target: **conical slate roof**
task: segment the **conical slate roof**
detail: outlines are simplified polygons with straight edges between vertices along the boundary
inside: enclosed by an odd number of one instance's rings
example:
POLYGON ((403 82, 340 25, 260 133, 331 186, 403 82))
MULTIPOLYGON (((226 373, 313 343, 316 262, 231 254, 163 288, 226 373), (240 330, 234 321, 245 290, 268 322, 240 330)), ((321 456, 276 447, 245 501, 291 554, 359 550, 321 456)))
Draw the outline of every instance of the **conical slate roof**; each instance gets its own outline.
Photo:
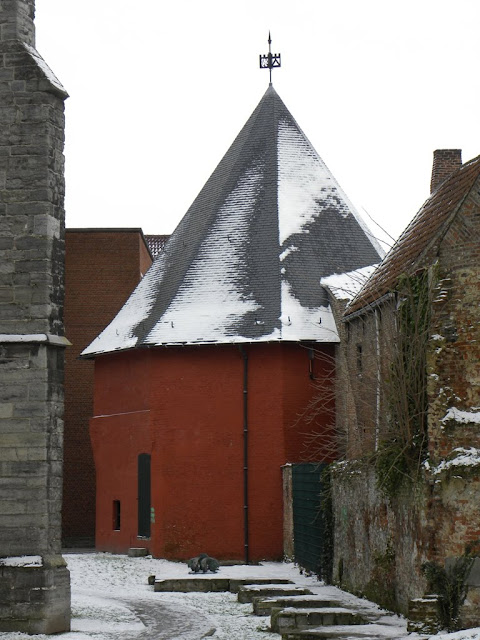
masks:
POLYGON ((335 179, 303 133, 271 85, 253 113, 130 298, 112 322, 82 354, 89 356, 143 346, 271 341, 339 341, 326 294, 320 283, 321 277, 349 271, 378 262, 381 249, 369 233, 335 179))

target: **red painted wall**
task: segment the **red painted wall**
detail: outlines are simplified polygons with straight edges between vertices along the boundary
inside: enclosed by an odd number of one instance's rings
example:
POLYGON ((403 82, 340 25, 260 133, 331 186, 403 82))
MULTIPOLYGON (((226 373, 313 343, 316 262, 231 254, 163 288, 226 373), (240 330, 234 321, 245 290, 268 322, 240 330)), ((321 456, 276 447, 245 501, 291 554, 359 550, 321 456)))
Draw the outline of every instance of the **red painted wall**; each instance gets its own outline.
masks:
MULTIPOLYGON (((221 559, 245 559, 244 514, 244 359, 238 346, 203 346, 142 350, 100 357, 96 360, 95 409, 96 417, 90 422, 97 469, 97 548, 123 552, 130 546, 147 546, 155 556, 184 559, 204 551, 221 559), (137 456, 141 453, 152 453, 152 505, 156 514, 149 543, 136 540, 137 516, 137 456), (112 500, 122 500, 122 531, 112 531, 112 500)), ((248 468, 249 560, 281 559, 283 551, 283 527, 281 466, 287 462, 299 462, 306 425, 294 421, 314 392, 309 375, 308 351, 297 345, 258 344, 243 346, 248 358, 248 468)))

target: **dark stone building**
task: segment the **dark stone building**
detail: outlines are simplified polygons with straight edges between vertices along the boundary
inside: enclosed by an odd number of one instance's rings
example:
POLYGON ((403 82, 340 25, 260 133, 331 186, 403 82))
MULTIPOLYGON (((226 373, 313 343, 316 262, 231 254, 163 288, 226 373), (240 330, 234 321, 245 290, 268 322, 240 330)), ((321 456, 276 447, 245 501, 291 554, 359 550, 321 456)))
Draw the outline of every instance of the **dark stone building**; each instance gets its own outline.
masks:
POLYGON ((61 554, 62 449, 63 445, 63 369, 65 340, 63 328, 64 262, 64 103, 67 93, 35 49, 34 0, 2 0, 0 7, 0 249, 2 253, 0 270, 0 481, 0 630, 34 633, 52 633, 68 630, 70 626, 70 587, 69 574, 61 554))

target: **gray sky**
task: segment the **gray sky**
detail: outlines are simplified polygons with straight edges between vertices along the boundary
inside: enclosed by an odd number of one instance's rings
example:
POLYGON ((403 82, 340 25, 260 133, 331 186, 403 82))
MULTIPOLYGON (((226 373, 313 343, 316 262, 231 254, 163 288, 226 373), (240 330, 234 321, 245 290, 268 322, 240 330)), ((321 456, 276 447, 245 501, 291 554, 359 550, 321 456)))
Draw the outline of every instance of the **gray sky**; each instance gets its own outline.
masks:
POLYGON ((213 0, 36 0, 37 48, 71 95, 66 104, 67 227, 142 227, 145 233, 168 233, 173 230, 267 89, 268 71, 259 69, 258 54, 268 52, 268 30, 272 35, 272 51, 282 54, 282 68, 273 72, 273 84, 283 101, 374 232, 375 228, 364 210, 396 238, 428 196, 433 150, 439 148, 462 148, 464 162, 480 153, 479 106, 480 2, 474 0, 294 0, 273 2, 213 0))

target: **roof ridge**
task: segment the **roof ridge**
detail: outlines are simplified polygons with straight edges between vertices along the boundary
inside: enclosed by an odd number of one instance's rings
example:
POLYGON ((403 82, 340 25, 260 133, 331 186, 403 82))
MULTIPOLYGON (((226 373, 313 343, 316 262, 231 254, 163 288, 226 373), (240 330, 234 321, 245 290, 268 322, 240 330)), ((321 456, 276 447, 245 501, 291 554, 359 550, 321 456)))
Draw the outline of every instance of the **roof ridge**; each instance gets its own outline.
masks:
POLYGON ((461 166, 438 187, 427 199, 408 225, 372 275, 347 307, 345 316, 356 313, 372 304, 394 288, 399 276, 403 273, 415 270, 432 250, 436 243, 440 243, 474 186, 480 174, 480 155, 461 166), (464 175, 465 185, 458 183, 464 175), (437 225, 431 221, 437 217, 437 225), (455 195, 455 188, 461 191, 455 195))

